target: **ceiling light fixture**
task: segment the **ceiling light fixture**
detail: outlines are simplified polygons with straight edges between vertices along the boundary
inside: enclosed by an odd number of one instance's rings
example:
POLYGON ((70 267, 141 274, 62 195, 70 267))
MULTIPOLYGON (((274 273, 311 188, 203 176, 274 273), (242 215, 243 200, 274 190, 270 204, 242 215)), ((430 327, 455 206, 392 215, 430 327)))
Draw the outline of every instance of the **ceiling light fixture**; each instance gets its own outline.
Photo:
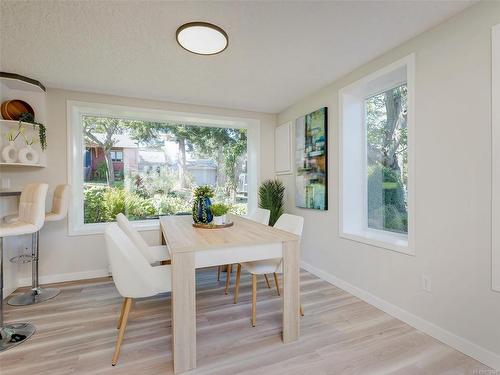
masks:
POLYGON ((204 22, 191 22, 183 25, 177 29, 176 36, 177 41, 181 47, 190 52, 202 55, 212 55, 217 54, 225 50, 228 45, 228 34, 221 28, 212 24, 204 22))

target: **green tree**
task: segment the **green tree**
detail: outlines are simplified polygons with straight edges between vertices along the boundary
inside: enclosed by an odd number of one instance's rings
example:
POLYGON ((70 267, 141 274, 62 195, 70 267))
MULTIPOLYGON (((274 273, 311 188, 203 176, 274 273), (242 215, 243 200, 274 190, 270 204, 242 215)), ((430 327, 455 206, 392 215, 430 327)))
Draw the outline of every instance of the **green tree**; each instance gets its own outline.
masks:
POLYGON ((378 163, 395 171, 400 171, 400 166, 398 160, 399 155, 405 154, 407 141, 407 86, 403 85, 367 99, 366 104, 367 136, 368 152, 368 159, 371 164, 378 163))
POLYGON ((111 149, 116 143, 115 135, 122 134, 124 123, 123 125, 123 120, 119 119, 102 117, 97 117, 85 116, 83 119, 83 131, 85 139, 90 145, 95 145, 103 150, 107 169, 106 173, 108 186, 112 186, 114 182, 114 173, 111 155, 111 149), (99 133, 104 137, 98 137, 99 133))
POLYGON ((368 227, 407 233, 407 213, 405 189, 407 182, 407 85, 402 85, 373 96, 367 99, 365 103, 365 111, 367 127, 368 186, 368 227))
POLYGON ((169 135, 178 144, 179 150, 179 158, 180 166, 179 175, 182 188, 188 188, 187 169, 187 165, 186 152, 192 148, 191 143, 191 139, 194 127, 189 126, 182 124, 175 124, 155 122, 135 121, 130 121, 127 125, 131 132, 133 138, 142 143, 146 143, 153 146, 159 146, 163 144, 164 140, 164 135, 169 135))

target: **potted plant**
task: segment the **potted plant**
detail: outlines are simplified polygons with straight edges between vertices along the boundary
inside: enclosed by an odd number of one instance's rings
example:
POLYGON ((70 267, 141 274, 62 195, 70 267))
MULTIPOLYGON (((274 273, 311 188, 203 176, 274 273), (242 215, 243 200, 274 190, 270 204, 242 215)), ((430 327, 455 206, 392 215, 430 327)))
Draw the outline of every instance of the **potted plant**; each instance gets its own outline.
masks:
POLYGON ((38 128, 38 134, 39 138, 40 146, 43 152, 45 150, 47 146, 46 133, 46 129, 44 125, 40 123, 35 121, 34 115, 28 112, 25 112, 20 115, 19 120, 19 124, 20 128, 23 122, 32 124, 34 129, 38 128))
POLYGON ((192 211, 193 221, 196 223, 203 223, 207 224, 211 222, 213 217, 212 213, 210 209, 211 203, 210 198, 214 196, 214 191, 210 186, 206 185, 202 185, 194 189, 193 194, 193 204, 192 211))
POLYGON ((222 225, 226 223, 227 222, 226 217, 226 215, 229 210, 229 206, 226 205, 221 203, 217 203, 219 204, 212 204, 210 208, 213 215, 213 224, 218 225, 222 225))
POLYGON ((273 226, 281 215, 283 214, 284 208, 284 196, 285 188, 283 184, 280 180, 267 180, 260 185, 259 192, 259 207, 270 210, 270 214, 269 225, 273 226))

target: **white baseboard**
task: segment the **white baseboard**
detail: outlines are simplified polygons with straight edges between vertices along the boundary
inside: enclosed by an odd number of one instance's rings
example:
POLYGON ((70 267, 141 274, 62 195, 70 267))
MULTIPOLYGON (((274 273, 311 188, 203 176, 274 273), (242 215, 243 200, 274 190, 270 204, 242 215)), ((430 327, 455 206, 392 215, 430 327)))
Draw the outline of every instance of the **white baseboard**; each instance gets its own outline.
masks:
POLYGON ((496 370, 500 370, 500 356, 462 337, 456 335, 446 330, 378 297, 337 277, 322 270, 308 263, 301 261, 301 267, 322 279, 344 290, 396 318, 421 331, 457 350, 471 357, 496 370))
MULTIPOLYGON (((109 269, 101 269, 97 270, 93 270, 80 272, 59 274, 43 276, 40 276, 39 281, 40 284, 47 284, 79 280, 96 278, 109 276, 110 274, 109 269)), ((22 278, 18 280, 18 287, 28 286, 31 285, 31 278, 22 278)))

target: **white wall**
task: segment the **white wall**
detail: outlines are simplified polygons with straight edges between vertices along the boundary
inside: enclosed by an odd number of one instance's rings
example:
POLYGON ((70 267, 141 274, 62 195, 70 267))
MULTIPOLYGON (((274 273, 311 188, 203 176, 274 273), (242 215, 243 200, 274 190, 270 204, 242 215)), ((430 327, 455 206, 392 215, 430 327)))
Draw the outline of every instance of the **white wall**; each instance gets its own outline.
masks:
POLYGON ((329 178, 330 209, 324 212, 294 208, 294 176, 279 176, 287 183, 287 211, 305 216, 305 224, 302 248, 302 260, 325 277, 342 282, 375 301, 382 301, 396 310, 405 312, 407 316, 427 326, 427 330, 449 335, 444 338, 490 365, 500 368, 500 294, 491 290, 491 27, 500 22, 500 2, 484 2, 476 5, 435 28, 394 49, 297 103, 278 115, 278 125, 324 106, 329 108, 329 178), (338 148, 338 90, 343 87, 413 52, 416 56, 416 115, 415 119, 416 169, 416 256, 411 256, 339 238, 338 229, 338 148), (422 274, 432 278, 432 293, 424 292, 421 287, 422 274))
MULTIPOLYGON (((265 179, 273 176, 272 163, 269 163, 273 156, 274 129, 276 122, 276 115, 215 108, 112 96, 51 89, 48 89, 47 102, 47 161, 48 167, 40 169, 5 168, 1 170, 2 178, 10 178, 12 187, 21 187, 29 182, 48 182, 50 186, 47 202, 47 210, 51 204, 51 195, 56 185, 67 182, 67 149, 66 145, 67 105, 68 100, 96 103, 103 103, 143 108, 160 109, 172 111, 247 118, 259 120, 261 125, 261 158, 260 179, 265 179)), ((40 234, 40 275, 41 283, 102 276, 107 273, 107 259, 102 235, 67 236, 67 220, 59 222, 46 223, 40 234)), ((17 268, 6 262, 6 295, 18 286, 13 284, 16 278, 22 286, 31 283, 30 265, 23 265, 17 268)), ((159 242, 159 231, 143 232, 149 243, 153 244, 159 242)), ((17 250, 11 247, 19 245, 7 244, 5 260, 14 255, 17 250)), ((2 204, 3 210, 12 206, 12 202, 2 204)))

